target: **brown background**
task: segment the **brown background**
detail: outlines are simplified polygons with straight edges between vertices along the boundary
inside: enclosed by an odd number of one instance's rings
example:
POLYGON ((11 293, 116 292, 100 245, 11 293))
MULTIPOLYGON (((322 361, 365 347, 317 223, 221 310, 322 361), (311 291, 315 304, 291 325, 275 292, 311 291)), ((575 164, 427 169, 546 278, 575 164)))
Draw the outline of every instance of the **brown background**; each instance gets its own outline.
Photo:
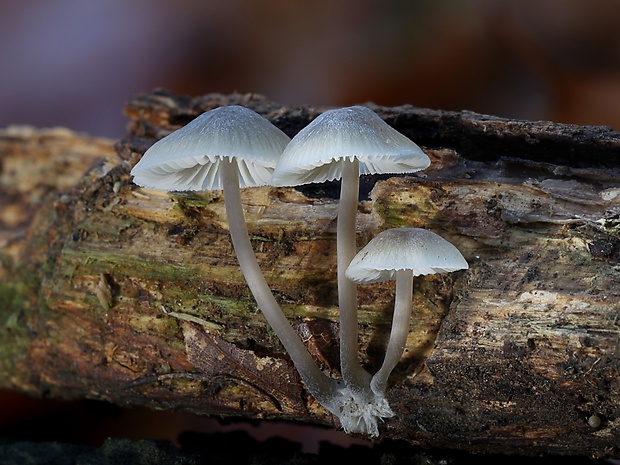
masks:
POLYGON ((0 128, 9 124, 60 125, 97 135, 119 138, 126 132, 121 107, 133 94, 162 86, 177 93, 201 94, 209 92, 259 92, 283 104, 345 105, 370 101, 385 105, 408 103, 424 107, 458 110, 466 109, 513 118, 543 119, 582 124, 620 125, 620 30, 617 26, 620 4, 614 0, 431 0, 353 0, 300 2, 243 0, 213 1, 184 0, 180 1, 153 0, 85 2, 78 0, 51 0, 37 3, 0 0, 0 128))

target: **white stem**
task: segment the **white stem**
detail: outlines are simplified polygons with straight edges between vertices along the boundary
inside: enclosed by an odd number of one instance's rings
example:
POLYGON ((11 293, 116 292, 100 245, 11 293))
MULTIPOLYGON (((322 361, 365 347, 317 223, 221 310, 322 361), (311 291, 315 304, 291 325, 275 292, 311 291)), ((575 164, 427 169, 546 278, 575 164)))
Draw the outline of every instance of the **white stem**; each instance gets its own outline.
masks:
POLYGON ((392 326, 389 340, 384 361, 380 369, 373 377, 371 383, 371 388, 376 395, 385 395, 388 379, 390 374, 399 361, 404 351, 409 331, 410 319, 412 306, 413 284, 413 272, 410 270, 400 270, 396 272, 396 285, 395 302, 392 326))
POLYGON ((344 160, 337 223, 337 264, 340 328, 340 349, 341 373, 345 384, 354 391, 367 391, 370 375, 360 366, 358 355, 357 285, 345 276, 345 272, 356 252, 356 219, 359 191, 359 161, 355 158, 351 160, 344 160))
POLYGON ((337 395, 337 383, 321 372, 298 336, 289 323, 275 299, 260 269, 250 242, 240 197, 238 165, 235 159, 223 159, 221 164, 225 203, 231 238, 241 270, 250 289, 259 307, 291 358, 304 383, 315 399, 329 409, 337 395))

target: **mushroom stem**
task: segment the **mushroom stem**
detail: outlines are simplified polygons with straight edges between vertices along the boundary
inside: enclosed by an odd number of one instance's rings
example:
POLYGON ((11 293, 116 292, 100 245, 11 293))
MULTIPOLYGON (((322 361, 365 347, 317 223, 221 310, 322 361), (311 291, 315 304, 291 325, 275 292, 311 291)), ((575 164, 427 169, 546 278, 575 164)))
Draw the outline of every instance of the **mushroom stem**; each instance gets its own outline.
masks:
POLYGON ((345 276, 346 270, 356 253, 356 219, 359 191, 359 159, 353 158, 343 160, 343 167, 337 224, 337 269, 340 327, 340 354, 341 372, 344 383, 355 391, 367 391, 370 375, 361 367, 358 357, 358 330, 357 307, 357 285, 345 276))
POLYGON ((409 330, 413 290, 413 274, 412 270, 398 270, 396 273, 396 284, 395 301, 392 326, 389 340, 384 361, 380 369, 373 377, 371 381, 371 388, 376 395, 381 396, 385 395, 388 379, 390 374, 399 361, 404 351, 409 330))
POLYGON ((322 373, 319 369, 299 337, 289 323, 275 299, 260 269, 250 242, 240 197, 238 164, 234 158, 230 158, 221 161, 222 176, 225 205, 231 238, 241 270, 250 289, 259 307, 291 358, 302 380, 314 398, 328 409, 332 406, 337 395, 337 383, 322 373))

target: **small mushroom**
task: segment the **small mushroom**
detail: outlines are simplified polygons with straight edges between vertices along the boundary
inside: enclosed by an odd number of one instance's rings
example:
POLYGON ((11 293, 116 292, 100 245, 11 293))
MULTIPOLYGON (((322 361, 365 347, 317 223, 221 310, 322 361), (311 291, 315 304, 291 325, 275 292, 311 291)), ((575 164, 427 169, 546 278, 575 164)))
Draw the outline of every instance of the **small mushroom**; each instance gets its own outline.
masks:
POLYGON ((225 106, 206 112, 185 126, 157 142, 147 150, 142 158, 131 171, 136 184, 154 189, 170 191, 223 189, 230 234, 240 267, 258 305, 290 356, 308 389, 319 402, 326 404, 336 396, 336 383, 321 372, 300 339, 287 320, 273 296, 260 269, 250 242, 244 216, 239 188, 256 186, 268 184, 277 161, 290 139, 266 119, 255 112, 242 106, 225 106))
POLYGON ((371 377, 360 366, 358 358, 358 330, 356 284, 345 278, 345 271, 356 252, 356 219, 359 191, 359 174, 410 173, 427 168, 431 164, 428 156, 412 141, 391 127, 369 108, 360 106, 325 111, 296 135, 287 146, 276 166, 272 180, 272 185, 291 186, 342 179, 337 228, 337 252, 338 288, 340 315, 340 351, 342 376, 345 384, 363 390, 371 377))
POLYGON ((452 272, 468 268, 468 264, 457 248, 449 242, 431 231, 418 228, 396 228, 381 232, 368 243, 353 259, 346 271, 346 277, 359 284, 372 283, 396 279, 395 304, 391 332, 384 361, 381 367, 371 380, 371 388, 377 396, 385 395, 388 377, 400 359, 404 350, 409 329, 409 323, 412 306, 413 276, 452 272))

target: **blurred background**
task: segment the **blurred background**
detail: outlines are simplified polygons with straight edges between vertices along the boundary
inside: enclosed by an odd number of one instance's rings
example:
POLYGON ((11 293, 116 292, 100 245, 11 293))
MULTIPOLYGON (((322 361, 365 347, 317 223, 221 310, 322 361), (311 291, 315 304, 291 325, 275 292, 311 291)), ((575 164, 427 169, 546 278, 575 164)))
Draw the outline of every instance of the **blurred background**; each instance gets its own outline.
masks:
MULTIPOLYGON (((616 0, 318 0, 304 2, 285 0, 100 0, 51 0, 22 2, 0 0, 0 128, 16 123, 43 127, 60 126, 116 139, 125 135, 126 120, 121 108, 133 95, 162 87, 177 93, 196 95, 212 92, 258 92, 277 102, 291 105, 342 106, 371 101, 383 105, 409 104, 437 109, 467 110, 513 118, 620 127, 620 2, 616 0)), ((132 435, 126 430, 141 431, 143 436, 174 438, 183 427, 207 432, 221 429, 221 425, 188 417, 171 417, 142 412, 128 419, 126 411, 111 410, 94 403, 33 403, 13 394, 0 394, 0 435, 20 435, 27 430, 33 439, 75 440, 76 431, 55 428, 60 417, 86 415, 100 426, 90 426, 90 441, 96 443, 110 434, 132 435), (33 428, 32 418, 45 415, 40 435, 33 428), (156 424, 168 424, 168 432, 148 429, 156 424)), ((299 432, 289 425, 285 429, 292 435, 308 436, 308 431, 299 432)), ((317 438, 323 438, 329 431, 317 430, 317 438)), ((345 440, 343 433, 331 440, 345 440)))
POLYGON ((135 93, 152 91, 157 86, 192 95, 214 92, 256 92, 283 104, 299 104, 340 106, 371 101, 385 105, 412 104, 436 109, 469 110, 513 118, 542 119, 581 124, 620 126, 620 3, 615 0, 315 0, 311 2, 238 0, 107 0, 103 1, 55 0, 24 2, 0 0, 0 128, 12 124, 30 124, 43 127, 64 126, 94 135, 120 138, 125 132, 124 103, 135 93))

